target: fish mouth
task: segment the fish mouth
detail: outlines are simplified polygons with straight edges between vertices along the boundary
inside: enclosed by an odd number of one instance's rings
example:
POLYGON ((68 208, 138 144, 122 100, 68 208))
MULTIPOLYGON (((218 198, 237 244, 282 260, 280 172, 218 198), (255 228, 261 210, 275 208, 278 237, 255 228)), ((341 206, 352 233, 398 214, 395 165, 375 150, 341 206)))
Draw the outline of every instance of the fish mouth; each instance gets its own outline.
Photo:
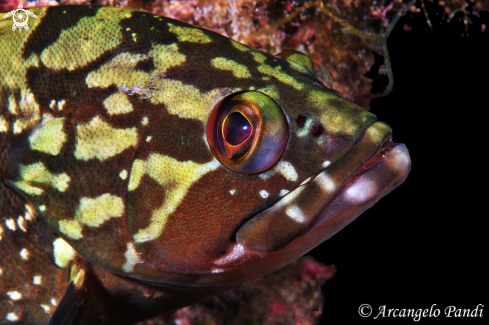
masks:
MULTIPOLYGON (((251 250, 259 252, 275 252, 287 246, 295 241, 300 242, 302 238, 317 228, 326 229, 320 242, 328 239, 404 181, 410 171, 411 163, 408 151, 404 144, 397 144, 392 141, 392 131, 389 126, 381 122, 377 122, 370 126, 363 135, 346 154, 337 161, 316 175, 308 182, 302 184, 273 205, 252 218, 241 227, 236 235, 238 243, 251 250)), ((317 229, 313 234, 317 236, 317 229)))

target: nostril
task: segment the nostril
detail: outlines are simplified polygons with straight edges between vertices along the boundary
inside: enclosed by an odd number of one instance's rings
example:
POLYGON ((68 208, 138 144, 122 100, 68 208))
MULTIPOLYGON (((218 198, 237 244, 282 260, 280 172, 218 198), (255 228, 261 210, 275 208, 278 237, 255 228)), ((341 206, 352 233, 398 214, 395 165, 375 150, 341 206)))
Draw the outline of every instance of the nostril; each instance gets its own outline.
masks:
POLYGON ((315 123, 311 126, 310 130, 313 136, 317 136, 321 135, 323 131, 323 127, 317 123, 315 123))
POLYGON ((297 126, 302 128, 303 127, 304 127, 306 121, 306 117, 302 115, 299 115, 296 120, 296 122, 297 126))

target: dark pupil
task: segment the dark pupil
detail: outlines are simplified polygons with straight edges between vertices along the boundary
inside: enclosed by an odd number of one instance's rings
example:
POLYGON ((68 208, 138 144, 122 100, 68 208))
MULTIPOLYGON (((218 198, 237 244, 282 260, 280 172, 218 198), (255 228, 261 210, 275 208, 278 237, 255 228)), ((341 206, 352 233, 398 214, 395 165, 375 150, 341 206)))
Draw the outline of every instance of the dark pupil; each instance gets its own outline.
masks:
POLYGON ((224 123, 223 130, 224 135, 224 139, 230 144, 234 146, 238 145, 242 143, 250 136, 251 132, 251 126, 247 119, 241 114, 237 112, 232 112, 234 113, 229 114, 224 123))

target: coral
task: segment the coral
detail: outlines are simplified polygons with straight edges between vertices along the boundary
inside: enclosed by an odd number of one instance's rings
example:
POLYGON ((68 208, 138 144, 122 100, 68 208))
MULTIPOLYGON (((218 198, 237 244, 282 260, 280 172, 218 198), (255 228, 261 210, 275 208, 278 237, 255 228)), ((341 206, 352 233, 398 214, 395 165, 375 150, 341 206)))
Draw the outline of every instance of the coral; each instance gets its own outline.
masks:
POLYGON ((139 325, 168 325, 172 324, 185 325, 222 325, 226 324, 239 325, 308 325, 317 324, 320 320, 323 304, 323 297, 321 293, 321 288, 326 282, 334 277, 337 268, 333 265, 326 266, 319 263, 311 257, 304 257, 275 272, 253 282, 244 284, 239 288, 232 289, 218 296, 212 297, 194 305, 180 309, 171 315, 157 317, 138 324, 139 325))

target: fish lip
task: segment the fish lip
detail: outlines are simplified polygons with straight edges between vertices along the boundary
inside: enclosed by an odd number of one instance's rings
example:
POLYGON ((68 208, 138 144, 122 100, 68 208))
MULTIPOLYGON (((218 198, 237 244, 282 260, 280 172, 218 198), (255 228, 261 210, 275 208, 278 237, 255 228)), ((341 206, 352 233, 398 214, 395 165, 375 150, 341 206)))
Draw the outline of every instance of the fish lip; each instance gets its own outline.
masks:
MULTIPOLYGON (((322 223, 317 223, 316 220, 328 207, 329 203, 333 201, 337 196, 340 192, 347 188, 362 174, 373 168, 378 165, 386 158, 386 154, 390 151, 395 147, 402 144, 392 142, 392 133, 382 143, 378 148, 377 152, 366 162, 349 178, 345 184, 337 189, 334 195, 331 199, 324 202, 324 207, 314 218, 311 222, 309 227, 300 234, 299 237, 309 232, 315 228, 322 223)), ((328 166, 313 176, 308 181, 304 183, 299 186, 308 186, 311 182, 313 180, 322 173, 328 170, 329 166, 328 166)), ((365 133, 363 133, 357 141, 362 139, 365 133)))
POLYGON ((363 211, 367 210, 369 208, 379 200, 405 181, 411 169, 411 162, 407 148, 403 143, 396 143, 392 141, 392 136, 390 136, 378 149, 377 153, 349 178, 347 182, 340 188, 330 200, 326 202, 323 210, 317 214, 313 221, 310 224, 309 228, 302 233, 301 236, 310 232, 319 226, 347 210, 363 204, 368 201, 372 201, 372 203, 366 208, 363 211), (332 202, 333 202, 343 193, 352 187, 359 178, 378 167, 385 169, 385 167, 380 164, 385 164, 391 157, 389 156, 391 152, 396 150, 400 150, 408 160, 404 162, 404 166, 398 166, 402 169, 398 178, 390 181, 382 189, 378 190, 376 194, 360 202, 353 204, 347 208, 327 217, 323 216, 332 202))
POLYGON ((390 135, 379 147, 375 155, 369 159, 366 163, 351 176, 348 180, 336 193, 336 194, 346 187, 361 174, 367 171, 381 163, 385 159, 387 154, 395 147, 402 144, 394 143, 392 140, 392 135, 390 135))
MULTIPOLYGON (((236 237, 237 242, 249 250, 262 253, 282 250, 327 220, 332 219, 335 215, 324 218, 325 211, 329 211, 331 203, 335 201, 339 194, 343 195, 348 188, 355 184, 362 175, 372 174, 376 183, 375 175, 381 175, 386 166, 385 162, 389 159, 390 169, 396 169, 395 164, 390 157, 390 152, 395 151, 397 147, 402 146, 401 151, 407 163, 403 162, 401 180, 391 177, 392 181, 385 186, 391 189, 386 192, 383 188, 373 196, 374 202, 363 210, 362 202, 347 202, 348 208, 361 206, 361 211, 357 216, 370 207, 375 202, 400 184, 406 178, 410 168, 410 158, 404 145, 392 143, 392 130, 384 122, 376 122, 367 128, 363 135, 359 137, 352 147, 345 155, 312 177, 309 182, 303 183, 271 206, 248 220, 238 231, 236 237), (379 168, 377 166, 383 167, 373 173, 368 171, 379 168)), ((333 234, 345 226, 338 227, 342 222, 335 222, 333 234)), ((326 240, 333 235, 329 234, 322 241, 326 240)), ((337 215, 344 211, 339 209, 337 215)), ((379 181, 380 186, 386 185, 379 181)))

